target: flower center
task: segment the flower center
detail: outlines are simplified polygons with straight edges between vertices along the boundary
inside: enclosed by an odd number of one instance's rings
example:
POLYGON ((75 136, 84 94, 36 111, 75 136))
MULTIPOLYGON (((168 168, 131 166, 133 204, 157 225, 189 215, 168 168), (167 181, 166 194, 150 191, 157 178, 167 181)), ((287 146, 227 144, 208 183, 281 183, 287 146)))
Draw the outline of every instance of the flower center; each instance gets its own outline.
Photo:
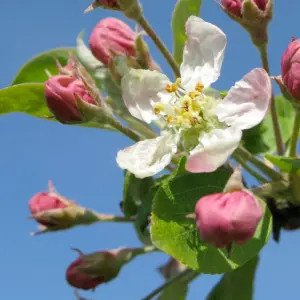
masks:
POLYGON ((165 121, 166 126, 178 128, 194 128, 205 129, 210 122, 208 121, 213 117, 211 110, 215 105, 215 99, 207 96, 203 93, 204 86, 199 81, 195 86, 193 90, 188 93, 185 90, 181 85, 181 80, 179 77, 174 83, 165 85, 165 89, 171 96, 169 100, 156 103, 153 108, 155 114, 161 116, 161 119, 165 121))

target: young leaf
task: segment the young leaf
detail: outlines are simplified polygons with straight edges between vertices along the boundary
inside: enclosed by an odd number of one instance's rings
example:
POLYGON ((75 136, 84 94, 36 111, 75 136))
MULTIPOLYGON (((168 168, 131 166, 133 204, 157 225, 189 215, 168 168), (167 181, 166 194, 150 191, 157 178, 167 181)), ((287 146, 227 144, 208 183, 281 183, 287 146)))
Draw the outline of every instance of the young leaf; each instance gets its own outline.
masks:
POLYGON ((183 49, 185 44, 186 39, 185 28, 185 24, 188 19, 192 14, 198 16, 200 12, 200 8, 203 0, 178 0, 175 6, 173 13, 172 19, 173 41, 173 51, 175 59, 179 65, 182 60, 183 49))
POLYGON ((123 207, 124 213, 126 217, 130 217, 136 215, 139 206, 145 198, 153 184, 153 180, 152 177, 150 177, 142 179, 136 178, 135 175, 127 171, 125 171, 123 191, 123 207))
POLYGON ((195 220, 185 217, 194 212, 196 202, 204 195, 221 192, 230 176, 231 172, 224 168, 219 168, 215 173, 199 174, 186 173, 164 181, 155 196, 153 202, 151 233, 152 242, 156 247, 165 252, 189 267, 199 272, 211 274, 229 272, 241 266, 254 257, 268 241, 272 230, 272 224, 271 215, 265 203, 261 202, 263 208, 265 212, 263 218, 259 224, 253 239, 249 241, 243 246, 233 245, 230 258, 227 257, 227 253, 225 249, 218 249, 201 241, 195 225, 195 220))
MULTIPOLYGON (((276 143, 274 138, 274 134, 272 120, 270 112, 266 117, 263 122, 256 126, 250 129, 243 131, 243 137, 244 147, 249 151, 254 154, 271 153, 275 151, 276 147, 276 143)), ((292 106, 288 100, 281 96, 276 96, 275 100, 278 116, 282 137, 284 142, 287 142, 291 136, 292 132, 292 128, 294 111, 292 106)))
POLYGON ((48 77, 45 71, 46 69, 53 75, 58 74, 58 70, 56 66, 56 59, 63 65, 67 64, 68 57, 70 52, 74 53, 74 48, 56 48, 58 49, 53 49, 46 52, 42 53, 28 61, 19 71, 19 72, 12 82, 12 86, 17 84, 34 82, 36 83, 41 82, 45 82, 48 78, 48 77))
POLYGON ((253 300, 253 287, 255 278, 255 274, 259 259, 257 255, 256 257, 249 261, 244 265, 240 268, 232 272, 225 274, 219 282, 213 289, 206 299, 209 300, 253 300))
POLYGON ((300 168, 300 159, 294 158, 285 157, 268 155, 268 154, 264 156, 277 167, 278 167, 280 171, 290 173, 298 173, 300 168))

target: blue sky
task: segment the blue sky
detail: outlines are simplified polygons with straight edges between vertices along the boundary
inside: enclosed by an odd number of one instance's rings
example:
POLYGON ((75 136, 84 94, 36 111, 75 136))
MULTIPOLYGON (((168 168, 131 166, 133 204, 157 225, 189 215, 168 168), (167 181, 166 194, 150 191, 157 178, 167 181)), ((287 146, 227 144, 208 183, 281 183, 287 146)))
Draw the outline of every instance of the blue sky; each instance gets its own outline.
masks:
MULTIPOLYGON (((104 213, 119 213, 119 202, 122 198, 122 186, 123 174, 115 162, 115 155, 118 150, 130 144, 129 140, 119 134, 96 130, 61 125, 20 114, 11 114, 0 117, 0 132, 1 148, 0 165, 1 199, 0 205, 1 217, 1 228, 0 235, 2 242, 0 249, 1 265, 1 280, 0 299, 12 300, 23 299, 33 300, 74 299, 72 289, 65 283, 65 269, 76 256, 69 248, 77 247, 87 252, 124 245, 140 246, 131 224, 99 224, 89 227, 80 227, 69 231, 35 237, 30 237, 28 233, 36 229, 36 224, 26 218, 29 214, 27 203, 32 195, 47 188, 47 179, 52 179, 59 192, 75 200, 83 205, 104 213)), ((99 20, 109 15, 121 17, 119 13, 99 10, 83 16, 83 10, 90 4, 89 0, 18 1, 2 1, 0 15, 1 38, 0 59, 1 70, 0 87, 8 86, 21 65, 40 52, 57 47, 66 46, 74 46, 77 34, 84 28, 88 35, 99 20)), ((257 277, 255 299, 293 299, 299 296, 299 266, 300 232, 283 233, 279 246, 272 241, 263 249, 257 277)), ((252 46, 246 33, 219 10, 212 0, 203 0, 202 17, 222 28, 228 37, 228 45, 221 78, 214 87, 226 90, 252 68, 260 66, 258 53, 252 46)), ((83 294, 89 299, 123 299, 138 300, 162 282, 162 278, 154 269, 166 261, 167 256, 160 254, 151 254, 139 258, 122 270, 120 277, 114 281, 99 288, 95 294, 89 293, 83 294)), ((276 1, 274 22, 270 29, 270 58, 272 74, 277 75, 280 71, 280 57, 292 36, 300 37, 300 27, 295 25, 300 9, 300 2, 290 0, 288 9, 286 1, 276 1)), ((170 48, 172 37, 170 26, 171 12, 176 0, 142 0, 146 16, 170 48)), ((202 276, 191 285, 189 300, 203 299, 218 279, 218 276, 202 276)), ((151 44, 154 58, 167 70, 167 66, 161 56, 151 44)))

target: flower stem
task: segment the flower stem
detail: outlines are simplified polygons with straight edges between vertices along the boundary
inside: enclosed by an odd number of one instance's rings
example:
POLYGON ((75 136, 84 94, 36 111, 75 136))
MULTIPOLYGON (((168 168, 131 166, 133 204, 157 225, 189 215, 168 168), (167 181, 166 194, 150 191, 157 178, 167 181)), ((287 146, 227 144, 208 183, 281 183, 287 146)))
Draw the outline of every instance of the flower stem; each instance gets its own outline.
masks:
POLYGON ((128 137, 137 142, 141 140, 142 140, 141 136, 140 136, 131 129, 125 126, 115 118, 112 118, 111 122, 113 123, 111 125, 117 129, 128 137))
POLYGON ((179 67, 174 58, 167 48, 166 46, 156 33, 149 23, 145 18, 146 17, 143 17, 137 20, 139 24, 145 31, 153 41, 170 65, 174 73, 177 78, 180 77, 180 72, 179 67))
POLYGON ((297 155, 297 144, 299 135, 300 123, 300 112, 296 111, 293 128, 290 145, 289 154, 290 157, 296 157, 297 155))
POLYGON ((268 182, 268 180, 264 178, 261 174, 257 172, 250 166, 246 163, 244 159, 243 159, 237 154, 233 154, 233 158, 251 175, 257 179, 259 181, 264 183, 268 182))
POLYGON ((282 179, 281 174, 279 173, 275 170, 265 164, 264 162, 257 158, 244 148, 245 147, 239 146, 235 152, 235 154, 237 154, 244 160, 248 161, 254 165, 262 172, 273 180, 278 180, 282 179))
MULTIPOLYGON (((272 92, 271 103, 271 115, 274 133, 276 142, 277 150, 277 151, 279 155, 283 155, 284 154, 284 150, 282 138, 280 128, 277 111, 275 101, 274 95, 272 92)), ((268 58, 267 51, 267 46, 266 44, 262 44, 262 45, 258 47, 260 54, 263 67, 267 72, 270 76, 270 71, 268 58)))
POLYGON ((95 214, 100 222, 135 222, 136 219, 132 217, 127 217, 114 215, 108 214, 95 213, 95 214))
POLYGON ((152 299, 161 292, 172 284, 182 280, 183 282, 187 284, 200 275, 200 274, 192 270, 188 269, 184 271, 173 277, 147 295, 146 297, 142 298, 142 300, 150 300, 152 299))

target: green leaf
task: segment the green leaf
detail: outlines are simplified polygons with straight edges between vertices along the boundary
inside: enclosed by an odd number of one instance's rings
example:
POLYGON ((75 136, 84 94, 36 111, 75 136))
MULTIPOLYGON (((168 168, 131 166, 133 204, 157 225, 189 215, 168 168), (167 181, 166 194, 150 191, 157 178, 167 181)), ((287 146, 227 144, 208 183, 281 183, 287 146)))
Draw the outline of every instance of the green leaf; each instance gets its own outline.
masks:
POLYGON ((285 157, 268 155, 268 154, 264 156, 277 167, 278 167, 280 171, 290 173, 298 173, 300 169, 300 159, 294 158, 285 157))
POLYGON ((133 216, 137 214, 138 207, 142 202, 145 198, 153 184, 153 180, 152 177, 141 179, 135 177, 135 175, 127 171, 125 171, 123 191, 123 208, 125 216, 129 217, 133 216))
POLYGON ((240 268, 230 273, 225 274, 219 282, 213 289, 206 299, 209 300, 253 300, 253 287, 255 278, 255 274, 258 263, 259 260, 257 256, 251 260, 244 265, 240 268))
POLYGON ((39 82, 45 82, 48 78, 45 72, 45 68, 53 75, 58 74, 58 70, 56 66, 56 59, 63 65, 67 63, 69 52, 75 53, 73 48, 56 48, 58 49, 53 49, 46 52, 42 53, 28 61, 19 71, 19 72, 11 84, 14 85, 24 83, 34 82, 38 83, 39 82))
MULTIPOLYGON (((9 113, 18 112, 24 113, 40 118, 53 121, 56 121, 55 118, 45 118, 53 115, 49 110, 47 106, 45 97, 44 92, 44 83, 22 83, 24 84, 14 85, 0 90, 0 115, 9 113)), ((88 122, 90 123, 80 124, 82 126, 92 128, 103 128, 111 130, 116 130, 112 127, 104 123, 102 124, 94 122, 88 122)))
POLYGON ((155 246, 189 267, 197 271, 211 274, 229 272, 241 266, 251 259, 259 252, 269 239, 272 229, 272 222, 271 215, 264 202, 260 201, 265 212, 264 217, 258 225, 254 238, 242 246, 233 245, 231 254, 229 259, 226 251, 204 243, 200 239, 195 224, 195 220, 185 217, 189 214, 194 213, 195 204, 204 195, 221 192, 230 176, 231 172, 224 168, 219 168, 216 172, 207 174, 198 174, 186 173, 164 181, 155 196, 153 204, 151 234, 152 241, 155 246))
POLYGON ((188 19, 191 15, 196 15, 197 17, 200 13, 200 8, 203 0, 178 0, 175 6, 173 13, 172 19, 173 41, 173 50, 175 59, 179 65, 182 60, 183 49, 186 41, 185 24, 188 19))
POLYGON ((181 281, 178 281, 165 288, 161 294, 157 299, 158 300, 185 300, 188 292, 188 286, 185 282, 181 281))
MULTIPOLYGON (((243 137, 244 147, 249 151, 254 154, 271 153, 275 151, 276 147, 272 122, 271 113, 269 112, 263 122, 256 126, 250 129, 243 131, 243 137)), ((293 121, 294 111, 292 106, 288 100, 281 96, 275 97, 276 105, 281 132, 283 141, 287 142, 291 136, 292 132, 292 127, 293 121)))

